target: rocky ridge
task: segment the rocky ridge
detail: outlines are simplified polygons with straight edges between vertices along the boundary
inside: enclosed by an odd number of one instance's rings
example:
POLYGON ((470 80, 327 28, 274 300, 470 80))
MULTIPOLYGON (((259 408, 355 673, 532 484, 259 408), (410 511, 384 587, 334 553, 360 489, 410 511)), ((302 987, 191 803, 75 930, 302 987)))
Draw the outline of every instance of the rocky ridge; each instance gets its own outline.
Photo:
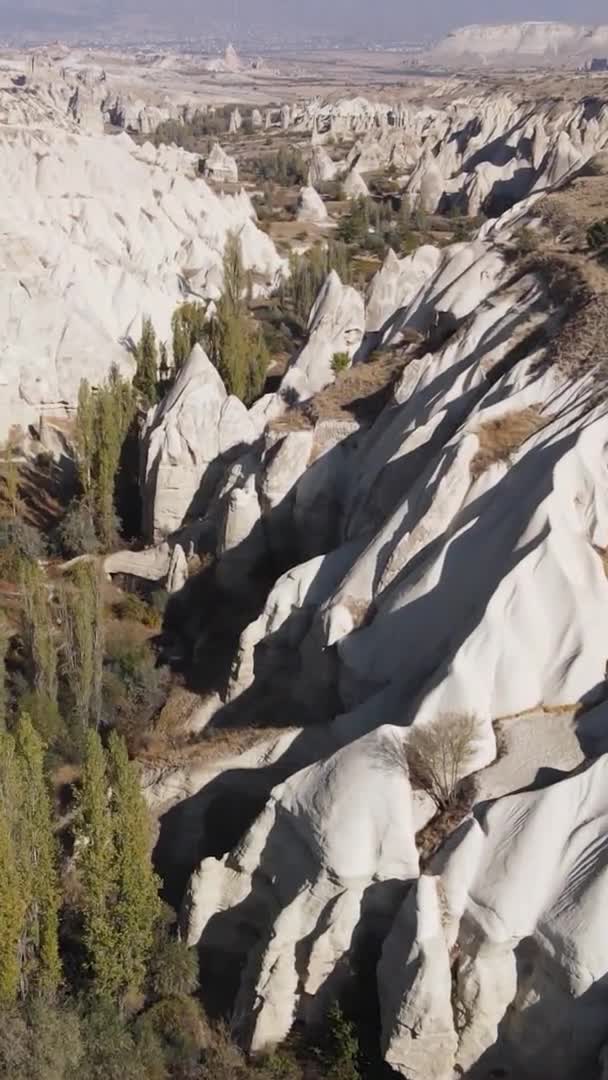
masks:
POLYGON ((260 614, 243 629, 229 680, 205 718, 205 740, 256 715, 261 723, 256 744, 239 757, 170 770, 149 767, 146 780, 150 805, 179 821, 180 806, 194 800, 202 819, 219 783, 237 799, 244 783, 266 798, 263 811, 244 812, 240 839, 199 862, 191 876, 182 913, 183 932, 214 970, 214 956, 238 974, 232 1021, 244 1044, 258 1051, 283 1040, 297 1019, 312 1023, 367 959, 376 969, 384 1056, 402 1076, 444 1080, 494 1069, 535 1077, 549 1060, 552 1077, 594 1076, 608 1032, 603 1017, 603 954, 597 944, 603 886, 604 680, 608 590, 603 554, 608 546, 608 507, 604 483, 608 434, 601 342, 607 323, 608 278, 591 254, 577 250, 577 217, 563 217, 572 185, 581 204, 600 200, 606 177, 585 163, 606 142, 604 119, 565 141, 562 127, 542 150, 545 179, 529 196, 483 226, 473 240, 438 249, 430 245, 401 260, 391 253, 362 302, 331 277, 312 312, 306 355, 294 358, 280 391, 250 410, 257 431, 225 469, 188 534, 214 535, 218 578, 226 590, 242 588, 263 561, 289 564, 271 588, 260 614), (411 781, 403 753, 414 733, 453 713, 477 718, 474 756, 466 770, 477 786, 450 825, 411 781), (322 415, 323 387, 332 381, 326 358, 346 326, 358 332, 349 342, 354 364, 336 387, 379 362, 372 350, 400 358, 400 369, 374 412, 345 411, 322 415), (536 718, 547 738, 530 742, 528 759, 510 751, 509 727, 536 718), (538 234, 540 249, 526 256, 517 247, 522 227, 538 234), (285 736, 265 732, 264 718, 284 716, 285 736), (421 840, 432 825, 436 837, 428 850, 421 840), (555 716, 555 740, 545 719, 555 716))

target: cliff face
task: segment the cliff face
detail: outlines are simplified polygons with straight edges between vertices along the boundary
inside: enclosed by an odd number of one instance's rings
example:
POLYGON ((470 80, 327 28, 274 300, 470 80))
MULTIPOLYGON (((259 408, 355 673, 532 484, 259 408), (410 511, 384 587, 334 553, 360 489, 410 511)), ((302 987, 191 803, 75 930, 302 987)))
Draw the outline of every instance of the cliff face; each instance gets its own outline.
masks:
POLYGON ((595 56, 605 56, 608 52, 608 25, 592 27, 556 22, 543 21, 493 25, 479 24, 462 27, 451 32, 434 47, 430 54, 433 60, 458 63, 472 60, 483 63, 517 61, 547 65, 576 61, 581 64, 595 56))

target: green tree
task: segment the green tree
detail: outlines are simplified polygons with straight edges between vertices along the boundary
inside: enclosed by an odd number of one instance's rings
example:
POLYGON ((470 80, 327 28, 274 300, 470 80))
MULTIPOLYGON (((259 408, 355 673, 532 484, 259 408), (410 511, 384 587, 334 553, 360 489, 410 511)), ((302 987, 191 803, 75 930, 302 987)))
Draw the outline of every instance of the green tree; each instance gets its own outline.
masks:
POLYGON ((6 661, 9 645, 9 633, 8 628, 4 621, 0 618, 0 735, 6 731, 7 713, 7 706, 8 700, 6 682, 6 661))
POLYGON ((344 242, 351 244, 363 244, 369 234, 370 220, 370 207, 369 200, 363 196, 354 201, 349 211, 340 221, 338 227, 338 238, 344 242))
POLYGON ((111 733, 107 755, 96 732, 89 729, 80 805, 80 816, 82 843, 81 868, 83 895, 84 942, 87 950, 95 992, 100 998, 121 1005, 129 992, 137 992, 142 988, 154 940, 155 925, 160 913, 158 882, 150 863, 150 829, 146 806, 140 791, 136 774, 129 760, 124 740, 115 733, 111 733))
POLYGON ((93 563, 79 563, 74 568, 70 581, 66 583, 62 591, 62 622, 64 634, 63 651, 63 668, 72 705, 72 711, 82 732, 90 724, 98 727, 101 719, 104 637, 103 606, 98 571, 93 563))
POLYGON ((113 906, 116 890, 116 861, 114 847, 114 834, 105 756, 100 737, 95 730, 89 729, 86 736, 86 748, 79 805, 80 870, 82 887, 83 940, 87 953, 89 971, 93 978, 96 992, 102 998, 113 998, 123 979, 116 949, 116 935, 113 917, 113 906))
POLYGON ((207 323, 204 307, 200 303, 192 302, 186 302, 178 307, 172 317, 172 347, 174 367, 177 374, 186 362, 195 344, 203 342, 205 338, 207 323))
POLYGON ((21 782, 13 737, 5 732, 0 734, 0 956, 0 1005, 8 1005, 17 1000, 21 982, 21 961, 20 950, 27 907, 27 899, 24 893, 19 854, 18 816, 22 795, 21 782))
POLYGON ((93 394, 85 380, 80 386, 74 436, 79 477, 86 503, 89 507, 93 516, 96 530, 102 544, 106 549, 112 547, 116 539, 115 486, 123 445, 135 413, 135 398, 131 387, 114 366, 104 384, 93 394))
POLYGON ((61 977, 61 966, 58 943, 58 918, 60 898, 58 883, 51 805, 44 770, 44 747, 28 715, 24 713, 18 721, 15 738, 20 779, 21 798, 18 829, 20 842, 22 889, 27 901, 22 937, 21 954, 22 960, 21 983, 25 993, 52 996, 57 990, 61 977))
POLYGON ((290 276, 281 286, 279 298, 284 306, 292 308, 296 316, 304 323, 308 321, 314 302, 330 271, 335 270, 343 283, 348 284, 351 279, 351 267, 348 249, 344 243, 331 243, 325 247, 318 244, 302 255, 292 254, 290 258, 290 276))
POLYGON ((251 404, 263 389, 269 361, 269 355, 260 330, 255 327, 249 315, 244 297, 248 286, 248 280, 242 264, 240 240, 236 235, 230 234, 227 239, 223 262, 224 278, 224 291, 217 305, 217 310, 208 332, 208 343, 210 358, 219 371, 228 392, 238 397, 247 404, 251 404))
POLYGON ((29 562, 23 564, 21 574, 23 639, 28 663, 30 680, 35 690, 44 695, 52 702, 57 701, 57 647, 55 630, 51 613, 49 593, 44 573, 36 563, 29 562))
POLYGON ((20 469, 15 457, 14 449, 10 441, 8 441, 6 447, 4 455, 4 479, 6 496, 9 506, 11 520, 15 520, 18 517, 21 505, 20 494, 20 469))
POLYGON ((141 338, 135 350, 135 356, 137 367, 133 382, 133 386, 141 395, 148 407, 158 402, 158 368, 159 356, 156 335, 150 316, 143 319, 141 338))
POLYGON ((120 958, 121 981, 118 990, 125 994, 129 991, 141 991, 154 941, 155 925, 160 915, 159 882, 152 868, 150 858, 150 822, 135 770, 129 759, 125 742, 116 732, 112 732, 109 740, 108 755, 114 819, 114 838, 116 865, 116 898, 113 910, 113 917, 117 939, 117 952, 120 958))
POLYGON ((78 474, 83 493, 86 499, 91 496, 95 450, 95 400, 90 386, 86 379, 80 381, 77 408, 74 429, 74 439, 78 474))

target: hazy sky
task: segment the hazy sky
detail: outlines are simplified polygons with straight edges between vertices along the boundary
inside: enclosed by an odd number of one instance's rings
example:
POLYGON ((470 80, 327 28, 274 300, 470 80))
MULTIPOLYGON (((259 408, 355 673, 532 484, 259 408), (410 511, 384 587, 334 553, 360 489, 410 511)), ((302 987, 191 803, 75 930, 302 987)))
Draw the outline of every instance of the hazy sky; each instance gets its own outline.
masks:
POLYGON ((466 23, 546 19, 593 23, 608 22, 608 6, 605 0, 521 0, 396 0, 22 0, 0 0, 0 29, 4 32, 11 28, 36 29, 50 32, 99 26, 130 25, 182 29, 185 34, 235 30, 235 36, 244 36, 251 29, 285 32, 352 33, 372 40, 409 37, 414 39, 437 34, 466 23))

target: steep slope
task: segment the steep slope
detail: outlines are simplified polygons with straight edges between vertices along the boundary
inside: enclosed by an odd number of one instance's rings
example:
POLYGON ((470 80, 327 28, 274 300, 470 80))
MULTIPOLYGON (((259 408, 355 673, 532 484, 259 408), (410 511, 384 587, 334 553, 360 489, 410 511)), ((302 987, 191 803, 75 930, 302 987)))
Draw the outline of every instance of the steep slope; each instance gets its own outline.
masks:
MULTIPOLYGON (((591 212, 605 204, 606 178, 599 167, 584 171, 581 159, 480 231, 473 240, 387 259, 362 305, 332 276, 319 297, 307 344, 288 370, 282 390, 250 410, 261 435, 222 469, 214 494, 182 531, 190 538, 216 515, 216 578, 228 597, 245 589, 260 563, 279 570, 265 602, 241 634, 229 678, 204 716, 204 753, 228 731, 256 728, 245 756, 214 759, 213 771, 148 771, 148 799, 164 822, 187 821, 192 873, 182 914, 183 932, 214 971, 229 970, 238 985, 232 988, 233 1024, 244 1044, 258 1050, 283 1040, 295 1021, 312 1022, 360 971, 377 969, 383 1054, 402 1076, 450 1080, 456 1069, 482 1077, 488 1068, 533 1078, 550 1062, 550 1076, 592 1078, 606 1035, 603 1006, 606 967, 599 938, 603 899, 605 657, 608 634, 608 493, 608 411, 605 346, 608 329, 608 275, 604 258, 584 246, 591 212), (458 798, 439 811, 407 764, 419 731, 448 730, 447 715, 476 720, 469 756, 458 770, 458 798), (238 839, 210 847, 207 814, 220 784, 239 806, 245 786, 264 804, 243 811, 238 839), (365 316, 351 347, 353 365, 326 390, 332 335, 353 325, 352 312, 365 316), (386 382, 377 377, 377 403, 356 401, 357 378, 388 357, 395 363, 386 382), (514 744, 536 721, 544 738, 529 738, 525 755, 514 744), (527 255, 520 250, 523 225, 535 238, 527 255), (279 723, 287 729, 284 740, 264 730, 279 723)), ((564 151, 561 121, 541 156, 554 162, 564 151)))
POLYGON ((0 124, 2 253, 0 257, 2 349, 0 353, 0 440, 11 427, 38 423, 41 413, 59 414, 75 402, 81 377, 99 383, 114 362, 127 372, 133 369, 128 345, 140 337, 142 317, 151 314, 160 339, 169 339, 171 313, 188 292, 201 299, 216 299, 222 287, 222 255, 227 233, 235 230, 241 237, 244 263, 270 285, 284 266, 269 238, 257 229, 250 200, 244 194, 220 198, 196 174, 197 158, 174 148, 137 147, 127 136, 86 135, 64 119, 36 91, 32 93, 0 91, 0 111, 6 102, 4 122, 0 124))

